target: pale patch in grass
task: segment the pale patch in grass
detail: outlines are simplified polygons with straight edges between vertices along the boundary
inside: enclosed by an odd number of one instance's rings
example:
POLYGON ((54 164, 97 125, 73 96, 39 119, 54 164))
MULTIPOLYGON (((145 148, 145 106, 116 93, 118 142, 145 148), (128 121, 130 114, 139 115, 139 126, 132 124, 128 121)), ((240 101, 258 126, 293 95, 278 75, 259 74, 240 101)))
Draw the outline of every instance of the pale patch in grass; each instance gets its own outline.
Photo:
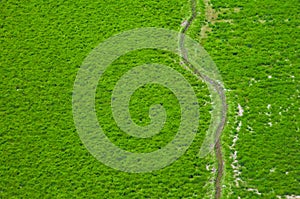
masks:
POLYGON ((300 199, 300 195, 296 196, 298 195, 286 195, 286 197, 285 195, 286 199, 300 199))
POLYGON ((260 20, 262 19, 258 20, 261 24, 263 24, 267 21, 265 20, 260 20))
POLYGON ((274 173, 276 169, 277 168, 272 168, 271 170, 270 168, 270 173, 274 173))
POLYGON ((243 116, 244 111, 241 105, 239 103, 238 105, 238 116, 243 116))
POLYGON ((248 188, 247 191, 253 192, 258 195, 262 195, 261 194, 258 190, 259 189, 248 188))
POLYGON ((185 20, 181 23, 181 27, 185 27, 187 24, 188 22, 189 21, 185 20))
MULTIPOLYGON (((233 173, 234 180, 236 187, 239 187, 239 182, 243 182, 239 176, 241 175, 240 167, 241 167, 239 163, 237 157, 238 159, 238 151, 235 150, 235 147, 237 142, 239 138, 238 139, 238 134, 237 134, 233 136, 233 139, 232 144, 233 145, 229 146, 232 151, 233 149, 233 153, 230 154, 230 158, 233 160, 231 164, 232 169, 234 174, 233 173)), ((240 121, 236 129, 237 131, 238 132, 239 132, 242 126, 242 122, 240 121)))
POLYGON ((239 132, 240 132, 242 125, 242 121, 240 121, 239 124, 236 129, 238 133, 239 132))
MULTIPOLYGON (((225 23, 229 23, 232 24, 234 20, 230 19, 218 19, 218 15, 231 10, 227 8, 220 9, 220 11, 216 11, 215 8, 214 10, 210 1, 211 0, 204 0, 205 8, 205 17, 206 23, 201 27, 201 31, 200 34, 201 38, 207 38, 207 33, 212 31, 212 28, 209 27, 209 24, 221 23, 221 22, 225 23)), ((241 8, 234 8, 233 10, 235 13, 240 12, 241 8)))
POLYGON ((241 8, 237 7, 235 7, 234 10, 235 13, 237 13, 241 11, 241 8))

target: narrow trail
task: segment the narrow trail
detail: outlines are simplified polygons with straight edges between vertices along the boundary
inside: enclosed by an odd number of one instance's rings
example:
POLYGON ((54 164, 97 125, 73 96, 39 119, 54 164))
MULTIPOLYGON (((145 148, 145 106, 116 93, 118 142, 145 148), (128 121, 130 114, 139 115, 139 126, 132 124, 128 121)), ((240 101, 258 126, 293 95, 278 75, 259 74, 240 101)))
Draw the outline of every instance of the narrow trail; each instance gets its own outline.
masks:
POLYGON ((215 144, 215 148, 216 158, 218 163, 217 176, 215 182, 215 197, 216 199, 220 199, 221 198, 222 190, 221 182, 223 174, 224 168, 224 161, 222 153, 222 147, 220 138, 226 123, 227 113, 227 105, 226 101, 225 90, 221 84, 207 76, 201 73, 194 67, 188 62, 188 56, 185 48, 184 47, 185 35, 195 18, 196 18, 197 14, 196 5, 197 7, 197 0, 191 0, 191 6, 192 14, 191 16, 185 24, 182 30, 182 35, 180 36, 179 43, 180 49, 182 53, 183 57, 183 60, 189 68, 193 72, 197 75, 199 79, 203 79, 206 82, 212 85, 218 93, 221 99, 222 103, 222 118, 215 133, 216 137, 215 144))

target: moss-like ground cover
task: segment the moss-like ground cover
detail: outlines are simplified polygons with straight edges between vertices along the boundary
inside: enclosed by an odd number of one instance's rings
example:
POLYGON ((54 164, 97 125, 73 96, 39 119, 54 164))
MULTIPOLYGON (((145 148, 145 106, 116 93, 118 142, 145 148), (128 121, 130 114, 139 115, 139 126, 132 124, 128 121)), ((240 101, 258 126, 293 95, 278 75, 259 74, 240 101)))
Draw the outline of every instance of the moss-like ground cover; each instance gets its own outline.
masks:
POLYGON ((226 174, 224 179, 223 198, 270 198, 300 195, 300 141, 300 125, 299 121, 300 115, 300 88, 299 31, 299 2, 295 1, 229 1, 223 0, 219 1, 211 0, 214 10, 221 12, 217 19, 231 22, 217 22, 209 26, 213 29, 203 42, 204 46, 213 58, 221 72, 225 85, 228 90, 227 95, 230 106, 229 124, 223 135, 223 149, 226 156, 226 174), (243 116, 237 116, 239 103, 244 111, 243 116), (233 137, 238 137, 236 142, 233 137), (235 158, 234 152, 238 152, 235 158))
MULTIPOLYGON (((130 108, 133 118, 138 124, 145 125, 149 122, 148 113, 149 104, 160 103, 166 107, 169 118, 161 134, 145 140, 132 138, 120 131, 113 121, 109 104, 111 91, 118 78, 132 67, 149 62, 165 63, 183 74, 192 85, 199 99, 201 117, 199 130, 195 141, 185 155, 165 169, 147 174, 129 174, 106 167, 92 156, 83 145, 76 131, 72 116, 72 91, 76 74, 82 62, 94 47, 114 34, 134 28, 145 27, 161 27, 180 31, 180 23, 190 15, 190 1, 173 0, 169 1, 114 1, 70 1, 33 1, 2 0, 0 4, 0 132, 0 198, 181 198, 205 198, 213 194, 213 186, 210 181, 214 175, 205 168, 207 164, 211 170, 215 163, 213 157, 202 159, 196 158, 197 154, 210 120, 208 91, 205 85, 180 66, 178 57, 165 52, 153 50, 135 51, 116 60, 99 83, 96 100, 97 115, 106 118, 100 122, 110 138, 117 145, 127 150, 137 152, 149 152, 165 145, 174 135, 179 124, 178 110, 179 106, 174 95, 164 88, 156 85, 149 85, 138 90, 132 97, 130 108)), ((204 40, 200 38, 200 29, 205 19, 203 1, 198 2, 200 14, 195 21, 188 34, 203 44, 218 66, 225 84, 229 106, 229 122, 223 134, 222 141, 226 164, 223 191, 223 198, 274 198, 287 195, 300 195, 300 150, 299 133, 300 103, 299 21, 299 4, 298 0, 284 1, 269 0, 260 2, 241 0, 212 0, 213 9, 223 12, 217 17, 224 22, 208 23, 212 30, 204 40), (237 116, 239 103, 244 110, 243 116, 237 116), (233 139, 238 134, 238 141, 233 139)))
POLYGON ((195 159, 210 119, 208 102, 210 101, 205 85, 188 72, 181 68, 178 57, 154 50, 135 52, 119 58, 105 74, 99 85, 97 92, 97 114, 106 117, 100 122, 113 143, 130 151, 141 152, 148 152, 164 146, 174 135, 179 125, 178 106, 176 99, 169 90, 152 84, 139 90, 132 96, 131 109, 134 121, 144 126, 148 121, 148 105, 155 103, 164 104, 170 117, 161 133, 149 140, 134 139, 127 136, 119 130, 112 119, 109 105, 111 91, 117 78, 134 66, 150 62, 165 63, 180 71, 192 84, 199 98, 202 117, 198 134, 194 143, 185 155, 171 166, 156 172, 145 174, 129 174, 109 168, 98 161, 90 154, 80 140, 75 128, 72 116, 72 91, 76 74, 82 62, 92 49, 107 38, 117 33, 134 28, 143 27, 161 27, 179 31, 181 22, 189 16, 189 1, 173 1, 66 1, 1 1, 1 44, 0 72, 1 76, 0 91, 1 100, 0 113, 0 134, 1 150, 0 161, 0 198, 7 198, 137 198, 155 198, 204 197, 212 185, 206 182, 211 178, 211 171, 206 170, 206 163, 214 164, 210 157, 204 160, 195 159))

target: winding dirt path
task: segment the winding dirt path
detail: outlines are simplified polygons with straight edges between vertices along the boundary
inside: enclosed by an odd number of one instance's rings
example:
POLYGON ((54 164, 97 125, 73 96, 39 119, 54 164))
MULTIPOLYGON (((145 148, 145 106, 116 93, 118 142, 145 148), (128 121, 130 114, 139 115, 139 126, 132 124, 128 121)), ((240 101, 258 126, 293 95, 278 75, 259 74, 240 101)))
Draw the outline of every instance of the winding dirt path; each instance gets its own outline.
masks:
POLYGON ((200 73, 199 71, 188 62, 188 58, 187 53, 185 47, 184 49, 185 33, 187 32, 195 18, 196 18, 197 14, 196 5, 197 7, 196 1, 198 0, 191 0, 191 6, 192 14, 191 16, 185 24, 183 28, 181 33, 183 33, 181 36, 179 41, 180 49, 183 55, 183 60, 189 68, 191 70, 197 75, 199 79, 203 79, 206 82, 210 84, 215 88, 219 95, 221 99, 222 103, 222 118, 215 133, 216 137, 215 151, 218 164, 217 175, 215 182, 215 198, 217 199, 221 198, 222 189, 221 182, 223 174, 224 168, 224 161, 222 153, 222 147, 220 137, 226 123, 227 113, 227 105, 226 101, 225 90, 221 84, 205 75, 200 73))

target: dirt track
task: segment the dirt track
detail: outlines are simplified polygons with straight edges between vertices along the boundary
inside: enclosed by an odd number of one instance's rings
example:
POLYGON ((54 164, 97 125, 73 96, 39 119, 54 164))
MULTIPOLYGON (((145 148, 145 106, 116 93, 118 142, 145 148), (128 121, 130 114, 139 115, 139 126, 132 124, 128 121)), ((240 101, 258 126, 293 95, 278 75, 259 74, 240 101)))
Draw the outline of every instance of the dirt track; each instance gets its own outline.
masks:
POLYGON ((216 137, 215 143, 215 151, 218 164, 217 175, 215 182, 215 198, 217 199, 221 198, 222 188, 221 184, 221 180, 223 175, 224 165, 224 160, 222 154, 222 147, 220 137, 226 123, 227 111, 227 105, 226 101, 225 90, 221 84, 205 75, 200 73, 198 70, 189 63, 187 53, 184 47, 185 35, 185 34, 196 17, 197 15, 196 4, 196 0, 191 0, 191 4, 192 14, 191 16, 185 24, 182 30, 183 35, 181 35, 179 43, 181 51, 183 55, 183 60, 189 68, 191 70, 201 79, 210 84, 215 88, 219 95, 222 101, 222 118, 215 133, 216 137))

